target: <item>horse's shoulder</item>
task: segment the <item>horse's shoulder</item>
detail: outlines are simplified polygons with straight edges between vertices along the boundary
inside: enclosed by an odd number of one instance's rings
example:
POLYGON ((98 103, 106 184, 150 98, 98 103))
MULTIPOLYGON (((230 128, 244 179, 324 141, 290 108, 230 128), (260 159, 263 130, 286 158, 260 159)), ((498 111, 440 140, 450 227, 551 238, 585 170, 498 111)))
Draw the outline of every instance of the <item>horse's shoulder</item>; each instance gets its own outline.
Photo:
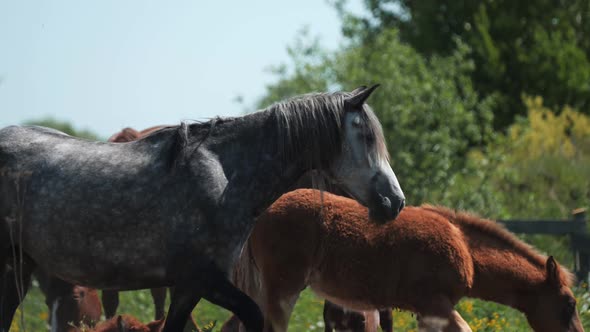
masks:
POLYGON ((8 140, 10 140, 17 136, 24 134, 27 130, 27 127, 23 126, 15 125, 11 125, 0 129, 0 144, 5 143, 3 144, 10 143, 8 140))
POLYGON ((75 140, 76 138, 58 130, 50 128, 31 125, 26 125, 18 126, 12 126, 6 127, 0 130, 0 145, 4 150, 19 149, 19 147, 30 147, 30 142, 47 142, 48 144, 52 144, 51 142, 62 140, 75 140))

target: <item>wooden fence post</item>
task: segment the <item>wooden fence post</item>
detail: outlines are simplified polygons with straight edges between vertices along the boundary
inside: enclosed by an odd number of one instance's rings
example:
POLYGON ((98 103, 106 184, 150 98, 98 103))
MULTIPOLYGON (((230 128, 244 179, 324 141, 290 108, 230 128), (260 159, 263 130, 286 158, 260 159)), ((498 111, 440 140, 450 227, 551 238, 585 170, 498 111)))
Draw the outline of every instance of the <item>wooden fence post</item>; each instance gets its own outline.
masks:
MULTIPOLYGON (((573 251, 574 249, 574 271, 576 275, 578 282, 585 282, 587 285, 589 282, 588 277, 590 270, 590 256, 588 252, 578 249, 574 243, 573 251)), ((586 230, 586 210, 582 208, 572 210, 572 222, 581 223, 584 225, 582 229, 586 230)))

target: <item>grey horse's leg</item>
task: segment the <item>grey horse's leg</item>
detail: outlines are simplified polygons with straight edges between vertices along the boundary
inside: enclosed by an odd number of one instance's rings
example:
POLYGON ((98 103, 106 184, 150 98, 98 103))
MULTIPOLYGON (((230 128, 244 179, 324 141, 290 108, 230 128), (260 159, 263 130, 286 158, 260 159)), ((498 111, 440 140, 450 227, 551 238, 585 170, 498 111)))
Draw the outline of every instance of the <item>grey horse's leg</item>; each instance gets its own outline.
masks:
POLYGON ((178 283, 171 295, 171 303, 164 327, 163 332, 175 332, 182 331, 193 309, 199 301, 201 297, 201 290, 194 285, 180 285, 178 283))
POLYGON ((210 286, 204 289, 203 297, 210 302, 220 306, 234 313, 240 320, 244 326, 247 332, 263 332, 264 322, 263 316, 257 304, 247 295, 233 285, 223 273, 218 272, 216 276, 212 275, 210 286))
POLYGON ((22 260, 18 259, 16 261, 8 263, 14 263, 14 266, 5 269, 0 281, 1 290, 0 293, 0 332, 8 332, 13 319, 14 313, 24 298, 30 285, 31 277, 36 265, 28 256, 24 255, 22 260))
POLYGON ((176 282, 171 298, 171 303, 163 332, 174 332, 181 331, 195 305, 197 304, 201 297, 234 313, 242 322, 245 327, 247 332, 262 332, 264 323, 262 314, 257 304, 244 293, 237 288, 228 280, 226 275, 216 268, 209 268, 205 269, 200 269, 199 273, 193 273, 189 276, 181 281, 176 282))
POLYGON ((393 332, 393 320, 392 309, 389 308, 385 309, 379 310, 380 324, 380 326, 383 332, 393 332))
POLYGON ((108 319, 114 317, 116 313, 119 303, 119 292, 116 290, 102 290, 102 295, 101 297, 105 313, 105 317, 108 319))
POLYGON ((167 288, 163 287, 161 288, 152 288, 151 290, 151 294, 153 299, 155 310, 155 320, 158 320, 164 318, 165 314, 165 303, 167 291, 167 288))
MULTIPOLYGON (((115 290, 102 290, 102 301, 105 313, 105 316, 107 319, 115 316, 119 303, 119 292, 115 290)), ((151 292, 155 308, 155 320, 163 319, 165 315, 165 303, 167 288, 153 288, 151 292)))

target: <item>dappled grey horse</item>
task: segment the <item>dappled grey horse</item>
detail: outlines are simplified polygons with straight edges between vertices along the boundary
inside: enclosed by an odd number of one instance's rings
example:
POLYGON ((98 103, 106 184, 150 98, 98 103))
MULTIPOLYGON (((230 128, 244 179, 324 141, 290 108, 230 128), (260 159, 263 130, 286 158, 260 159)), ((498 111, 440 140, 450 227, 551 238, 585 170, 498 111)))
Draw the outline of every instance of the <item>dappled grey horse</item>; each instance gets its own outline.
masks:
POLYGON ((140 140, 122 144, 89 141, 72 137, 51 129, 26 126, 12 126, 0 130, 0 267, 4 270, 0 284, 0 331, 7 332, 14 313, 25 293, 31 273, 38 266, 68 282, 103 289, 123 290, 175 286, 164 332, 180 331, 194 306, 202 298, 234 312, 249 331, 262 331, 263 319, 257 305, 228 280, 229 273, 253 227, 255 218, 294 183, 303 173, 311 169, 319 170, 368 208, 372 219, 379 223, 395 218, 404 206, 404 195, 390 166, 380 123, 365 102, 376 86, 347 93, 308 94, 275 104, 264 110, 241 117, 227 118, 164 128, 140 140))

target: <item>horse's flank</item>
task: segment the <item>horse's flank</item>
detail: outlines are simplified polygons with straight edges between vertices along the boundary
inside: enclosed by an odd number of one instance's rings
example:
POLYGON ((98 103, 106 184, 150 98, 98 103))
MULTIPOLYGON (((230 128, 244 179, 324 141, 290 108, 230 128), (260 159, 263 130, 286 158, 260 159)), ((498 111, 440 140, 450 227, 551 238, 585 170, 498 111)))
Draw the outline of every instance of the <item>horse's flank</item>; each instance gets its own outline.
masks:
MULTIPOLYGON (((314 291, 336 303, 357 310, 367 310, 394 306, 412 310, 411 292, 426 287, 419 280, 436 272, 439 283, 430 283, 428 287, 440 288, 440 292, 454 293, 457 299, 471 288, 474 274, 471 258, 460 231, 436 213, 413 213, 418 208, 408 208, 393 224, 377 225, 367 220, 365 208, 349 199, 325 193, 323 204, 317 191, 309 190, 299 190, 285 195, 261 216, 245 251, 251 250, 254 257, 262 257, 276 245, 282 256, 294 260, 293 270, 300 268, 310 274, 305 278, 314 291), (281 243, 300 243, 306 243, 305 255, 300 253, 301 246, 294 245, 291 250, 281 243), (437 253, 438 257, 427 257, 421 254, 424 245, 428 246, 428 251, 437 253), (453 263, 453 268, 436 268, 438 260, 453 263), (389 280, 384 289, 383 276, 388 276, 389 280), (399 303, 390 303, 391 298, 399 299, 399 303), (379 265, 379 274, 374 270, 379 265), (456 243, 451 248, 448 243, 456 243)), ((247 274, 243 286, 249 294, 260 282, 255 274, 247 274)), ((261 270, 278 272, 271 266, 260 266, 261 270)), ((256 258, 255 265, 265 264, 256 258)), ((286 270, 283 278, 290 278, 286 270)), ((237 271, 242 271, 243 267, 238 266, 237 271)))

